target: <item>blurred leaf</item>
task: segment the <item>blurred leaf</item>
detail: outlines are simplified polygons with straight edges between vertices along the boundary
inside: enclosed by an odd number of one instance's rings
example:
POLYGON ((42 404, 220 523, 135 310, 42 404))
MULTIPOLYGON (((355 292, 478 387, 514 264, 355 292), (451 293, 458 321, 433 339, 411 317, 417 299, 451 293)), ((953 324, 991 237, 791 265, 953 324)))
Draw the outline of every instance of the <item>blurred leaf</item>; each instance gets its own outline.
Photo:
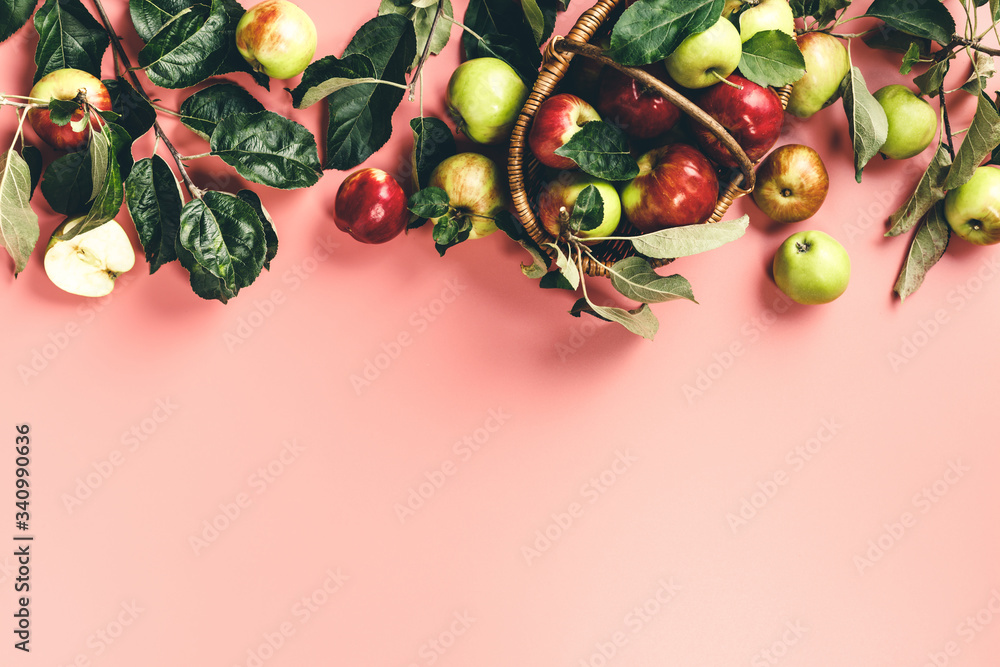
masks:
POLYGON ((0 35, 0 42, 5 41, 26 24, 34 12, 38 0, 0 0, 0 35))
POLYGON ((264 111, 265 107, 243 87, 233 83, 218 83, 199 90, 185 99, 182 103, 179 110, 181 123, 206 140, 209 139, 220 121, 230 115, 237 113, 253 113, 264 111))
POLYGON ((142 136, 151 129, 156 119, 156 113, 148 100, 131 86, 123 77, 104 81, 112 102, 112 108, 120 117, 118 122, 130 135, 135 140, 142 136))
POLYGON ((606 55, 623 65, 645 65, 661 60, 672 53, 687 36, 706 30, 719 20, 725 0, 642 0, 629 6, 615 24, 611 35, 610 48, 606 55))
POLYGON ((178 182, 167 163, 158 154, 148 158, 139 159, 125 183, 125 196, 130 215, 134 223, 152 274, 165 264, 177 259, 176 248, 179 232, 182 200, 178 182))
MULTIPOLYGON (((519 3, 508 0, 469 0, 462 23, 477 35, 484 38, 501 35, 508 37, 510 41, 504 41, 515 50, 538 50, 531 27, 519 3)), ((474 35, 464 30, 461 37, 466 59, 482 56, 481 45, 474 35)))
POLYGON ((322 174, 315 138, 304 126, 269 110, 253 113, 237 113, 226 116, 217 124, 210 141, 212 153, 236 169, 239 174, 250 181, 276 188, 287 189, 309 187, 315 184, 322 174))
POLYGON ((884 110, 869 91, 860 70, 852 65, 850 74, 844 78, 843 107, 848 119, 849 132, 853 143, 856 179, 860 184, 863 169, 870 159, 876 155, 886 140, 888 131, 888 121, 884 110))
POLYGON ((110 43, 110 37, 79 0, 47 0, 35 14, 34 23, 39 38, 34 57, 36 68, 33 82, 54 71, 66 68, 80 69, 100 78, 102 58, 110 43))
POLYGON ((12 149, 0 155, 0 242, 13 260, 15 276, 25 268, 39 237, 38 217, 30 207, 31 189, 31 176, 29 166, 19 154, 12 149))
POLYGON ((554 150, 557 155, 570 158, 585 172, 596 177, 612 181, 630 180, 639 174, 639 168, 631 153, 631 147, 627 137, 621 129, 605 121, 589 121, 562 146, 554 150))
POLYGON ((956 27, 953 17, 941 0, 923 0, 918 3, 904 4, 894 0, 874 0, 864 15, 881 19, 889 26, 910 35, 931 39, 942 45, 949 44, 956 27))
POLYGON ((901 301, 916 291, 921 285, 928 271, 940 260, 948 246, 950 238, 950 228, 942 212, 942 206, 938 205, 932 208, 921 221, 914 236, 908 253, 894 288, 901 301))
POLYGON ((912 229, 936 203, 945 197, 946 193, 942 185, 953 161, 946 145, 942 143, 938 147, 933 158, 920 179, 915 189, 906 200, 889 218, 890 229, 884 234, 889 237, 897 236, 912 229))
POLYGON ((543 36, 545 32, 545 18, 538 4, 537 0, 521 0, 521 7, 527 22, 531 30, 536 45, 540 45, 543 40, 543 36))
POLYGON ((441 161, 455 154, 457 149, 454 137, 448 125, 438 118, 423 116, 411 119, 410 124, 413 133, 413 149, 411 153, 411 164, 413 171, 413 178, 414 186, 418 189, 428 182, 432 172, 441 161))
POLYGON ((743 236, 749 224, 749 217, 744 215, 736 220, 722 221, 716 223, 687 225, 668 228, 634 237, 631 241, 635 249, 644 256, 665 259, 689 256, 718 248, 743 236))
POLYGON ((657 303, 679 299, 686 299, 696 303, 690 283, 680 275, 662 276, 656 273, 650 263, 645 258, 633 256, 616 261, 609 269, 612 284, 617 291, 628 298, 641 303, 657 303))
POLYGON ((739 69, 740 73, 751 81, 765 87, 769 86, 780 87, 796 82, 805 75, 805 60, 794 38, 779 30, 769 30, 756 33, 744 43, 739 69))
POLYGON ((540 280, 539 287, 545 289, 562 289, 574 292, 577 288, 572 285, 560 271, 550 271, 541 276, 540 280))
POLYGON ((792 8, 794 16, 798 18, 811 17, 817 19, 818 27, 824 27, 835 19, 838 12, 851 5, 851 0, 790 0, 789 4, 792 8))
POLYGON ((910 73, 912 66, 920 61, 921 55, 921 49, 917 42, 911 42, 911 43, 903 57, 899 71, 900 73, 905 75, 910 73))
POLYGON ((471 232, 472 225, 470 220, 463 216, 454 216, 449 212, 435 220, 432 230, 432 237, 439 255, 443 257, 447 249, 467 240, 471 232))
POLYGON ((960 89, 974 96, 978 96, 986 89, 989 79, 993 77, 996 73, 996 67, 993 56, 976 50, 973 57, 973 71, 970 77, 960 89))
POLYGON ((574 259, 570 257, 556 244, 548 244, 555 252, 554 264, 567 283, 575 290, 579 288, 582 280, 582 276, 578 266, 574 259))
POLYGON ((931 47, 931 40, 912 36, 891 28, 882 23, 877 28, 870 31, 861 39, 869 48, 897 52, 905 55, 915 44, 920 57, 925 58, 929 56, 931 47))
POLYGON ((529 89, 533 86, 537 78, 542 59, 540 49, 533 47, 527 47, 515 36, 503 34, 486 34, 481 41, 477 41, 467 58, 488 57, 497 58, 504 61, 514 69, 529 89))
POLYGON ((962 141, 961 145, 956 153, 955 158, 941 187, 946 191, 957 188, 969 180, 976 169, 1000 143, 1000 115, 987 97, 979 95, 976 111, 971 124, 962 141))

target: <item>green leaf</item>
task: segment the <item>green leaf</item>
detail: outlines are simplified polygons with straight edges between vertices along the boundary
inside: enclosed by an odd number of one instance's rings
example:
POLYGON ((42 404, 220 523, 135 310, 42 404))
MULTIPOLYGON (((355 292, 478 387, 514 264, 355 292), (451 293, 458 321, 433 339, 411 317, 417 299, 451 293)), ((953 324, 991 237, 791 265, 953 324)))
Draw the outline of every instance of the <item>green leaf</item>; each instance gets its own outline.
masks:
POLYGON ((934 156, 923 174, 914 190, 907 199, 889 218, 890 229, 886 232, 885 236, 894 237, 906 232, 913 228, 936 203, 944 198, 947 192, 941 187, 952 163, 948 147, 944 144, 939 144, 934 156))
POLYGON ((577 263, 570 257, 556 244, 550 242, 549 246, 554 250, 556 255, 554 261, 559 273, 570 286, 574 290, 578 289, 583 279, 577 263))
POLYGON ((218 76, 233 73, 247 73, 260 86, 270 91, 270 77, 262 72, 257 72, 235 47, 235 32, 240 20, 245 13, 244 7, 235 0, 222 0, 220 11, 224 11, 228 16, 228 22, 223 30, 232 37, 226 55, 213 75, 218 76))
POLYGON ((794 38, 780 30, 769 30, 756 33, 744 43, 739 69, 740 73, 749 80, 763 87, 772 86, 779 87, 796 82, 805 75, 805 60, 794 38))
POLYGON ((916 42, 911 42, 901 62, 901 65, 899 70, 900 74, 906 75, 910 73, 912 66, 920 61, 922 55, 920 45, 916 42))
POLYGON ((921 221, 914 236, 908 253, 894 287, 894 292, 899 296, 901 301, 916 291, 922 283, 928 271, 940 260, 948 246, 950 238, 950 228, 942 212, 942 206, 938 205, 931 209, 921 221))
POLYGON ((3 0, 3 12, 0 12, 0 42, 5 41, 26 24, 34 12, 38 0, 3 0))
POLYGON ((599 306, 580 298, 571 310, 571 314, 578 317, 583 313, 588 313, 606 321, 616 322, 631 332, 649 340, 653 340, 658 330, 659 323, 648 304, 644 303, 634 310, 627 310, 615 307, 599 306))
POLYGON ((90 156, 88 151, 76 151, 61 156, 52 161, 45 170, 41 182, 41 192, 46 201, 55 212, 68 216, 75 216, 85 211, 93 193, 90 156))
POLYGON ((244 189, 237 192, 237 197, 248 203, 253 207, 259 218, 264 230, 266 249, 263 265, 263 269, 270 270, 270 263, 276 255, 278 250, 278 239, 273 220, 257 194, 250 190, 244 189))
POLYGON ((234 36, 225 0, 213 0, 210 10, 203 5, 196 5, 184 10, 161 28, 138 54, 138 62, 154 85, 171 89, 184 88, 196 85, 215 73, 226 59, 234 45, 234 36))
MULTIPOLYGON (((118 214, 124 200, 124 180, 123 171, 119 156, 131 146, 131 137, 124 129, 116 125, 108 123, 103 127, 101 132, 91 134, 90 147, 92 179, 92 194, 90 208, 82 221, 60 236, 64 240, 93 229, 112 219, 118 214)), ((132 165, 130 160, 127 166, 130 171, 132 165)))
POLYGON ((863 169, 870 159, 876 155, 886 140, 888 132, 888 121, 884 110, 869 91, 861 71, 853 65, 849 75, 844 78, 843 107, 848 119, 848 126, 854 149, 854 160, 857 182, 861 182, 863 169))
POLYGON ((25 268, 39 237, 38 217, 30 207, 31 189, 31 178, 29 166, 19 154, 12 149, 0 155, 0 243, 7 251, 13 260, 15 276, 25 268))
POLYGON ((112 102, 112 110, 120 116, 117 123, 127 131, 134 141, 138 139, 151 129, 156 119, 156 112, 146 98, 132 87, 123 77, 104 81, 112 102))
POLYGON ((432 228, 432 237, 439 255, 443 256, 447 249, 468 239, 471 229, 471 222, 468 218, 461 216, 454 216, 448 213, 436 219, 432 228))
POLYGON ((560 271, 549 271, 540 277, 539 287, 545 289, 562 289, 572 291, 576 291, 577 288, 572 285, 560 271))
POLYGON ((981 95, 978 99, 976 111, 971 124, 962 141, 961 145, 956 153, 955 158, 941 187, 946 191, 957 188, 969 180, 976 169, 1000 143, 1000 115, 987 97, 981 95))
POLYGON ((34 23, 39 38, 34 57, 36 70, 33 82, 37 81, 47 74, 60 69, 73 68, 85 71, 99 78, 103 56, 110 43, 110 37, 79 0, 47 0, 35 14, 34 23))
POLYGON ((58 126, 66 126, 72 119, 73 115, 81 109, 81 105, 75 101, 52 98, 48 103, 49 116, 51 121, 58 126))
POLYGON ((596 177, 614 181, 630 180, 639 174, 639 168, 631 153, 631 148, 627 137, 621 129, 605 121, 589 121, 562 146, 554 151, 558 155, 570 158, 585 172, 596 177))
POLYGON ((322 174, 315 138, 304 126, 269 110, 255 113, 237 113, 226 116, 217 124, 210 141, 212 153, 236 169, 239 174, 248 180, 275 188, 288 189, 314 186, 322 174))
MULTIPOLYGON (((537 49, 532 29, 519 3, 508 0, 469 0, 462 23, 477 35, 484 38, 502 36, 509 38, 501 42, 520 50, 537 49)), ((483 55, 481 51, 482 45, 472 33, 463 31, 462 46, 467 58, 471 59, 483 55)))
POLYGON ((423 218, 438 218, 447 214, 450 209, 450 198, 446 191, 437 187, 428 187, 414 193, 407 201, 407 208, 416 215, 423 218))
POLYGON ((790 0, 789 4, 792 8, 794 17, 813 17, 817 19, 818 27, 823 27, 834 20, 838 12, 851 4, 851 0, 790 0))
POLYGON ((707 224, 697 224, 668 228, 634 237, 631 241, 635 249, 644 256, 665 259, 688 256, 716 249, 743 236, 749 224, 749 216, 745 215, 737 219, 707 224))
POLYGON ((953 17, 941 0, 923 0, 918 3, 900 3, 895 0, 874 0, 864 16, 880 18, 889 26, 910 35, 930 39, 946 46, 951 40, 956 28, 953 17))
POLYGON ((30 145, 24 145, 21 151, 21 156, 29 168, 30 176, 30 191, 29 198, 33 197, 34 192, 41 178, 44 168, 44 157, 39 149, 30 145))
POLYGON ((124 185, 126 202, 150 267, 150 274, 154 273, 163 265, 177 259, 176 246, 179 234, 182 200, 179 184, 167 163, 158 154, 148 158, 139 159, 124 185))
POLYGON ((540 278, 544 280, 544 276, 548 275, 549 259, 530 235, 510 211, 503 209, 496 214, 494 221, 497 227, 513 240, 518 243, 528 252, 532 259, 531 265, 522 262, 521 267, 522 271, 527 277, 535 279, 540 278))
POLYGON ((181 123, 208 141, 220 121, 230 115, 237 113, 253 113, 264 111, 265 107, 250 93, 240 85, 232 83, 220 83, 211 85, 192 94, 183 101, 179 110, 181 123))
POLYGON ((866 34, 862 40, 868 48, 897 52, 904 55, 915 45, 917 52, 922 59, 927 58, 931 49, 931 40, 912 36, 891 28, 882 23, 866 34))
POLYGON ((488 57, 497 58, 505 62, 512 67, 529 89, 533 86, 537 78, 542 59, 540 50, 536 48, 526 48, 524 43, 516 37, 504 34, 495 33, 485 35, 481 41, 476 42, 473 50, 467 58, 488 57))
POLYGON ((656 273, 650 263, 642 257, 633 256, 616 261, 609 269, 610 277, 613 287, 625 297, 641 303, 657 303, 679 299, 686 299, 696 303, 690 283, 680 275, 662 276, 656 273))
POLYGON ((450 0, 429 0, 411 3, 405 2, 398 3, 393 0, 382 0, 378 11, 379 15, 391 13, 402 15, 413 23, 416 39, 416 54, 407 71, 411 70, 417 65, 429 39, 430 43, 429 54, 439 54, 449 42, 452 25, 453 9, 450 0), (434 19, 440 5, 441 14, 435 27, 434 19))
POLYGON ((229 193, 209 191, 200 199, 193 199, 182 207, 178 240, 178 255, 182 264, 191 274, 191 284, 196 293, 203 298, 218 299, 224 303, 254 282, 262 270, 266 252, 266 240, 263 227, 257 213, 249 203, 229 193))
POLYGON ((661 60, 672 53, 687 36, 706 30, 719 20, 725 0, 642 0, 629 6, 616 23, 611 34, 610 48, 606 55, 623 65, 645 65, 661 60))
POLYGON ((568 224, 570 230, 574 233, 591 231, 597 228, 602 224, 604 217, 604 205, 603 200, 595 185, 587 185, 578 195, 571 212, 568 224))
POLYGON ((173 20, 180 13, 195 6, 203 6, 207 11, 210 6, 210 0, 129 0, 128 5, 132 23, 142 42, 149 42, 162 28, 173 20))
POLYGON ((975 96, 980 95, 985 89, 989 81, 996 73, 996 67, 993 56, 976 50, 973 57, 973 71, 970 77, 960 90, 975 96))
POLYGON ((331 56, 327 56, 311 63, 303 73, 298 86, 291 91, 293 105, 299 109, 307 108, 342 89, 361 84, 375 84, 378 79, 374 76, 375 70, 372 61, 364 54, 356 53, 341 59, 331 56))
MULTIPOLYGON (((388 141, 392 131, 392 116, 405 94, 402 89, 384 84, 361 84, 337 90, 327 97, 328 117, 324 168, 344 170, 352 169, 368 158, 388 141)), ((383 80, 405 83, 405 72, 415 55, 415 36, 412 24, 401 15, 387 14, 370 20, 357 31, 342 55, 342 63, 354 54, 364 54, 371 63, 369 76, 383 80)))
POLYGON ((923 95, 930 96, 937 95, 943 84, 946 75, 950 67, 950 63, 954 56, 953 54, 949 54, 945 59, 932 65, 923 73, 914 77, 913 81, 923 95))
POLYGON ((543 40, 543 36, 545 32, 545 18, 538 4, 537 0, 521 0, 521 6, 526 20, 531 30, 536 45, 540 45, 543 40))
POLYGON ((448 125, 438 118, 423 116, 411 119, 410 124, 413 133, 413 148, 411 154, 411 164, 413 171, 413 183, 418 189, 428 182, 431 174, 436 166, 445 159, 455 154, 457 150, 454 137, 448 125))

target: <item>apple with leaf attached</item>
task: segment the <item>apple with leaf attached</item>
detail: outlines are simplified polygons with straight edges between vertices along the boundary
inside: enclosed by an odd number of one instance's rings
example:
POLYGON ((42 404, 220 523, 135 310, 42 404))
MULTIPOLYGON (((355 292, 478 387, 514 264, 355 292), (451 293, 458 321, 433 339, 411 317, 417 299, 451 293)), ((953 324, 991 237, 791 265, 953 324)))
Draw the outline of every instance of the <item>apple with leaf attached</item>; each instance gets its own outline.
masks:
POLYGON ((32 88, 28 96, 34 103, 46 105, 55 100, 84 102, 91 110, 87 115, 82 106, 74 111, 68 122, 56 123, 52 118, 52 110, 43 106, 31 108, 27 114, 28 121, 40 138, 53 148, 64 151, 77 150, 87 145, 92 126, 99 129, 103 123, 97 111, 109 111, 112 107, 109 92, 101 80, 87 72, 72 68, 63 68, 44 75, 32 88))
POLYGON ((615 232, 621 219, 621 202, 618 192, 611 182, 577 171, 564 173, 549 183, 540 194, 538 200, 538 216, 546 230, 555 238, 559 238, 564 234, 579 200, 583 192, 591 187, 601 203, 601 218, 593 220, 593 225, 577 230, 573 233, 577 238, 589 241, 609 236, 615 232))
POLYGON ((556 154, 556 150, 563 146, 589 122, 601 120, 601 116, 593 106, 578 96, 567 93, 561 93, 548 98, 538 107, 529 132, 528 139, 529 146, 538 161, 547 166, 558 169, 573 169, 577 165, 572 159, 556 154))
POLYGON ((683 87, 691 89, 704 88, 716 84, 734 72, 739 64, 742 54, 742 42, 739 31, 728 19, 720 17, 712 26, 705 30, 688 36, 677 47, 664 61, 668 73, 673 80, 683 87))

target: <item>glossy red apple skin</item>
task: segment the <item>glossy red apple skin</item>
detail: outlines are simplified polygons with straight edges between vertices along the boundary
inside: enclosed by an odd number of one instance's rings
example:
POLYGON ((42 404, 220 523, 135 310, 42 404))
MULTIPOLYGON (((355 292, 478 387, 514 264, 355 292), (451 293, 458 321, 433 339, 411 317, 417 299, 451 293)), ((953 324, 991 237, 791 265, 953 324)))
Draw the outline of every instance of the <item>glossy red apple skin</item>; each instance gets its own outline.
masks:
MULTIPOLYGON (((618 125, 629 135, 635 138, 646 139, 655 137, 672 128, 681 117, 681 110, 657 92, 645 86, 629 76, 610 66, 605 66, 601 72, 596 107, 604 119, 618 125)), ((670 85, 665 69, 661 63, 641 68, 668 85, 670 85)))
MULTIPOLYGON (((762 87, 738 75, 734 74, 727 77, 727 81, 737 84, 739 88, 721 82, 704 90, 696 99, 698 106, 720 123, 733 137, 742 148, 751 161, 756 162, 768 152, 780 136, 784 115, 780 99, 772 89, 762 87)), ((726 146, 702 124, 692 121, 692 131, 700 148, 710 159, 723 166, 735 167, 739 164, 726 146)))
POLYGON ((396 237, 405 229, 410 217, 406 204, 407 198, 403 188, 385 171, 375 168, 365 168, 352 173, 342 183, 335 198, 335 222, 337 227, 359 241, 370 244, 384 243, 396 237))
MULTIPOLYGON (((28 95, 38 101, 46 103, 51 99, 74 100, 81 90, 86 90, 86 101, 95 109, 107 111, 111 110, 112 105, 109 92, 100 79, 85 71, 69 68, 64 68, 44 75, 33 87, 28 95)), ((80 108, 73 116, 69 124, 59 126, 52 122, 48 108, 33 108, 28 113, 28 121, 38 136, 54 149, 62 151, 71 151, 80 149, 87 145, 90 132, 88 124, 84 124, 80 129, 74 129, 74 125, 79 126, 84 119, 84 112, 80 108)), ((91 112, 91 120, 96 127, 103 126, 103 121, 98 114, 91 112)))
POLYGON ((572 159, 555 154, 556 150, 561 147, 588 122, 600 120, 600 115, 593 106, 578 96, 567 93, 561 93, 546 99, 537 109, 528 137, 529 146, 538 161, 546 166, 558 169, 574 169, 577 165, 572 159))
POLYGON ((637 160, 641 171, 622 191, 622 205, 625 216, 640 232, 647 233, 666 228, 702 222, 712 214, 718 200, 719 184, 715 169, 709 160, 697 149, 686 144, 674 143, 650 150, 637 160))

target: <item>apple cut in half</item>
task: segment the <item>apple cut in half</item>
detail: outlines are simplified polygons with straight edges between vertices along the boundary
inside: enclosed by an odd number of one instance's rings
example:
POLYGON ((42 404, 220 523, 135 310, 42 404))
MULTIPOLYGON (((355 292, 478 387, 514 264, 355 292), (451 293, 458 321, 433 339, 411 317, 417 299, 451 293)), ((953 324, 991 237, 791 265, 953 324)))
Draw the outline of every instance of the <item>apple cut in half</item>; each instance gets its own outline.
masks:
POLYGON ((59 288, 72 294, 89 297, 103 297, 111 292, 119 275, 132 269, 135 263, 135 253, 127 233, 115 220, 111 220, 93 229, 66 240, 58 238, 82 221, 83 217, 68 219, 55 230, 48 244, 44 257, 44 269, 50 280, 59 288))

